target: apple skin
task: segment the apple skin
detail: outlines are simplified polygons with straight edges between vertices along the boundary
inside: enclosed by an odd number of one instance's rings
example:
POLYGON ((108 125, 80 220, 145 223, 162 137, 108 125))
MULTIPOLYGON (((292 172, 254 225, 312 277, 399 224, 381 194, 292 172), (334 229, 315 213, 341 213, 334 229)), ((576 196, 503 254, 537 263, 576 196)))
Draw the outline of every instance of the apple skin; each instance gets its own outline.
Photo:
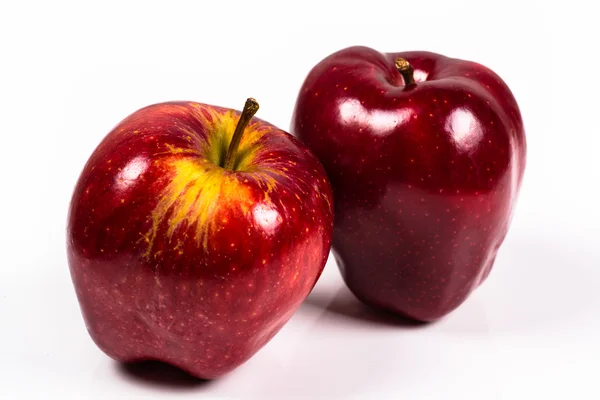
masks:
POLYGON ((313 288, 324 267, 330 247, 333 224, 333 204, 330 186, 319 160, 296 138, 255 117, 246 129, 238 151, 238 171, 226 170, 216 165, 231 137, 240 114, 236 111, 192 102, 173 102, 149 106, 133 113, 112 130, 91 155, 75 187, 68 216, 67 249, 71 275, 87 328, 93 340, 110 357, 123 362, 153 359, 174 365, 197 377, 208 379, 223 375, 246 361, 273 337, 288 320, 313 288))
POLYGON ((291 125, 291 132, 309 146, 324 165, 334 191, 335 217, 332 249, 346 285, 364 303, 421 321, 434 321, 454 310, 486 279, 509 227, 525 168, 526 144, 522 118, 516 101, 506 84, 493 72, 482 65, 427 52, 381 53, 367 47, 351 47, 330 55, 312 69, 300 90, 291 125), (415 84, 404 86, 404 79, 394 65, 398 56, 406 59, 414 68, 415 84))

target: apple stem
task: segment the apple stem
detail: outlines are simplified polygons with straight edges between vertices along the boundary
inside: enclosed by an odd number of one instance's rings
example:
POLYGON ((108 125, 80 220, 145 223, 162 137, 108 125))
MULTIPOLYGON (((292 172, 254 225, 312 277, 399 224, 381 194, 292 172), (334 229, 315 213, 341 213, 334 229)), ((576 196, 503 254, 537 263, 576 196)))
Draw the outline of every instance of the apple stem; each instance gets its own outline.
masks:
POLYGON ((244 131, 248 124, 259 108, 258 102, 253 98, 248 98, 245 104, 239 119, 225 157, 225 160, 223 166, 226 169, 233 170, 235 163, 235 156, 239 147, 244 131))
POLYGON ((406 86, 410 86, 415 84, 414 75, 414 69, 406 59, 402 58, 397 58, 395 62, 395 66, 400 74, 401 74, 404 80, 406 86))

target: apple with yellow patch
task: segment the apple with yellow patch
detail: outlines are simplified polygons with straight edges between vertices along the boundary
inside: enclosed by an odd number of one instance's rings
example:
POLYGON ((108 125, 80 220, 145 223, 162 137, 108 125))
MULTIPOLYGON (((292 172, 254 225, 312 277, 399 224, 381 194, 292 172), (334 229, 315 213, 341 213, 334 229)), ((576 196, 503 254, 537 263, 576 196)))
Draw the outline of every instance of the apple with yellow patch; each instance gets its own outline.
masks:
POLYGON ((294 137, 270 124, 253 117, 259 105, 249 98, 243 112, 192 102, 172 102, 153 105, 137 111, 118 124, 97 147, 86 164, 76 185, 70 205, 67 232, 67 246, 70 271, 87 328, 93 340, 107 354, 118 361, 129 362, 151 359, 172 364, 200 378, 211 379, 227 373, 247 360, 272 338, 288 320, 313 288, 323 269, 330 249, 333 223, 332 192, 324 170, 317 158, 294 137))

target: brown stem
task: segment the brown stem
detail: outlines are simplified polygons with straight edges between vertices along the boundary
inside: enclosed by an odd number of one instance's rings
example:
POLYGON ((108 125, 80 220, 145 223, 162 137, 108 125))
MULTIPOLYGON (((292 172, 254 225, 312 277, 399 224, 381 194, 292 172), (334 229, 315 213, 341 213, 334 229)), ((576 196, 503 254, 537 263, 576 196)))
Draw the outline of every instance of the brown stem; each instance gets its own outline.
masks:
POLYGON ((397 58, 395 62, 395 66, 403 78, 406 86, 415 85, 414 74, 414 69, 406 59, 402 58, 397 58))
POLYGON ((252 98, 248 98, 239 119, 225 157, 224 168, 232 171, 235 163, 235 157, 245 129, 254 115, 259 110, 259 105, 256 100, 252 98))

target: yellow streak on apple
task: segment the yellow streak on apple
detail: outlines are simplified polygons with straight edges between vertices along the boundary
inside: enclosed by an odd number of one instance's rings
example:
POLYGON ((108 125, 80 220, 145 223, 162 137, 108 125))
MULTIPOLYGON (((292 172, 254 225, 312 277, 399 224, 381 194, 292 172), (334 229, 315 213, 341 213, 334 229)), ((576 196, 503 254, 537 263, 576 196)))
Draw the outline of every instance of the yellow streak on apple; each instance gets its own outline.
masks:
POLYGON ((253 161, 264 151, 259 141, 269 129, 256 122, 249 125, 244 132, 238 151, 238 161, 236 170, 250 174, 245 176, 218 166, 222 152, 230 142, 238 119, 237 114, 232 111, 220 112, 191 102, 194 109, 194 115, 212 134, 200 139, 196 143, 204 142, 197 149, 180 148, 167 144, 166 157, 161 160, 162 167, 172 172, 171 180, 165 187, 151 216, 152 226, 144 237, 148 247, 144 257, 150 258, 159 227, 167 218, 168 229, 166 235, 170 241, 178 228, 195 226, 195 241, 208 251, 208 239, 217 227, 217 211, 227 208, 232 211, 238 207, 243 214, 248 214, 255 203, 262 199, 254 199, 247 183, 249 176, 262 187, 265 194, 264 201, 270 203, 269 193, 275 189, 277 183, 273 175, 282 175, 277 169, 261 167, 260 174, 253 161))

